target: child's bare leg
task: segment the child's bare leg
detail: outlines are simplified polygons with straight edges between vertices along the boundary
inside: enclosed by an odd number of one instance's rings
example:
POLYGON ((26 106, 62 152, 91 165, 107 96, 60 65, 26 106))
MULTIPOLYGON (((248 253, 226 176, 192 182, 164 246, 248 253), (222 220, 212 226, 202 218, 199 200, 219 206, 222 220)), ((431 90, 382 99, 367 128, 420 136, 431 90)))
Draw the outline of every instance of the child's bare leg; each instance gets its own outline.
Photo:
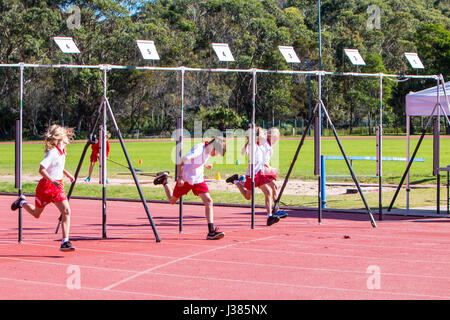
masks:
POLYGON ((26 203, 23 204, 22 208, 23 208, 34 217, 34 218, 39 219, 44 209, 45 208, 36 207, 33 205, 26 202, 26 203))
POLYGON ((203 193, 199 194, 199 196, 202 200, 205 207, 205 216, 208 224, 213 223, 213 201, 209 193, 203 193))
POLYGON ((278 194, 277 196, 278 187, 275 182, 276 181, 272 180, 269 183, 269 185, 272 191, 273 201, 275 202, 277 199, 278 194))
POLYGON ((95 165, 95 162, 91 162, 90 164, 88 177, 91 177, 92 175, 93 170, 95 165))
POLYGON ((267 185, 269 184, 265 184, 259 187, 264 194, 265 198, 265 205, 268 216, 271 216, 272 214, 272 199, 271 188, 267 185))
POLYGON ((173 203, 172 202, 172 188, 170 187, 168 183, 164 184, 163 186, 167 199, 172 203, 170 204, 174 204, 176 201, 173 203))
POLYGON ((55 202, 55 204, 59 210, 61 214, 61 220, 62 238, 65 239, 69 239, 70 221, 71 210, 70 207, 68 200, 64 200, 59 202, 55 202))
POLYGON ((244 184, 240 181, 235 183, 239 190, 246 200, 250 200, 251 198, 251 190, 246 190, 248 189, 244 188, 244 184))

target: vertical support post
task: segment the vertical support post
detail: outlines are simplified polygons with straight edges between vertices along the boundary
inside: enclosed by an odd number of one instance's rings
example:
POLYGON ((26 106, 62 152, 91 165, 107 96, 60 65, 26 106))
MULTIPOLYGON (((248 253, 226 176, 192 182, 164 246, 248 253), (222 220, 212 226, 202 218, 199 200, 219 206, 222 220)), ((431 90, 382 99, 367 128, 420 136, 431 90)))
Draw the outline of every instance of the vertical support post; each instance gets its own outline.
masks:
POLYGON ((440 165, 440 110, 441 112, 440 103, 440 78, 438 78, 437 83, 437 103, 439 106, 437 111, 437 115, 434 121, 433 134, 433 175, 436 175, 437 179, 436 184, 437 182, 436 205, 436 213, 440 215, 440 169, 439 171, 440 165))
MULTIPOLYGON (((101 127, 100 134, 100 141, 101 173, 102 195, 102 238, 107 238, 106 231, 106 120, 107 116, 106 103, 104 101, 103 108, 103 123, 101 127)), ((105 67, 103 70, 103 79, 104 89, 103 96, 105 101, 106 101, 107 87, 107 71, 105 67)))
MULTIPOLYGON (((183 137, 184 125, 183 127, 184 121, 184 79, 185 71, 183 68, 181 71, 181 109, 178 127, 179 128, 178 135, 178 146, 177 155, 178 159, 177 160, 176 172, 177 180, 178 176, 178 168, 181 164, 181 160, 183 155, 183 137)), ((179 200, 179 232, 181 233, 183 230, 183 196, 179 200)))
MULTIPOLYGON (((406 164, 408 167, 408 163, 410 158, 410 124, 411 118, 408 114, 406 120, 407 121, 406 126, 407 141, 406 152, 406 157, 407 161, 406 164)), ((410 207, 410 174, 408 170, 406 178, 406 210, 408 211, 410 207)))
MULTIPOLYGON (((179 127, 182 127, 182 118, 178 116, 177 120, 176 139, 176 154, 175 175, 175 182, 179 178, 178 173, 178 169, 181 163, 182 155, 182 129, 179 127)), ((179 232, 181 233, 183 230, 183 207, 182 196, 179 200, 179 232)))
POLYGON ((251 170, 250 174, 251 174, 252 183, 251 212, 251 229, 255 229, 255 174, 254 170, 255 150, 256 141, 255 130, 255 124, 256 102, 256 71, 254 68, 252 71, 252 109, 251 132, 250 147, 251 161, 251 170))
MULTIPOLYGON (((175 180, 179 179, 178 178, 178 169, 181 164, 181 160, 183 155, 183 137, 184 125, 183 127, 184 119, 184 78, 185 72, 184 67, 181 71, 181 105, 180 116, 177 123, 177 153, 175 171, 175 180)), ((181 233, 183 230, 183 196, 179 200, 179 232, 181 233)))
POLYGON ((379 84, 380 92, 379 115, 379 123, 377 129, 376 135, 377 139, 377 173, 379 181, 379 220, 381 221, 383 218, 382 194, 383 170, 382 164, 383 154, 382 150, 383 130, 383 76, 380 72, 379 84))
POLYGON ((321 171, 322 175, 321 184, 322 204, 322 208, 326 208, 326 188, 325 190, 326 182, 326 177, 325 160, 325 156, 323 155, 320 156, 321 162, 321 171))
POLYGON ((448 168, 447 169, 447 216, 449 213, 449 205, 450 197, 450 193, 449 186, 450 188, 449 181, 449 177, 450 179, 448 168))
MULTIPOLYGON (((322 111, 323 107, 322 98, 322 75, 320 72, 318 75, 318 101, 319 107, 317 116, 316 120, 315 135, 315 146, 316 163, 320 161, 321 151, 321 139, 322 111)), ((322 222, 322 190, 321 192, 322 174, 320 164, 316 167, 318 178, 318 223, 321 224, 322 222)), ((320 9, 320 3, 319 6, 320 9)), ((320 12, 319 15, 320 18, 320 12)))
MULTIPOLYGON (((18 193, 19 197, 23 195, 22 182, 22 148, 23 110, 23 98, 24 68, 24 64, 20 62, 20 86, 19 99, 20 103, 19 114, 19 118, 18 122, 16 126, 16 167, 17 170, 16 175, 16 188, 18 188, 18 193)), ((19 207, 18 214, 18 242, 22 244, 23 236, 22 208, 19 207)))
POLYGON ((378 191, 378 197, 379 215, 379 219, 381 222, 382 218, 382 212, 383 214, 382 207, 382 149, 381 142, 382 136, 382 132, 381 134, 382 129, 380 125, 376 127, 376 174, 378 177, 379 190, 378 191))

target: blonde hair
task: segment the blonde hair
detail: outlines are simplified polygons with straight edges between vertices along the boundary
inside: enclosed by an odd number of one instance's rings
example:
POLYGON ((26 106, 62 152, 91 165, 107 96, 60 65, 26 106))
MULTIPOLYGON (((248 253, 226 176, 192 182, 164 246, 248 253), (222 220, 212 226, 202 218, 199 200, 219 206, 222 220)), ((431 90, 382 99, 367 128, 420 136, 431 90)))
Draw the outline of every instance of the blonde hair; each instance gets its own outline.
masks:
POLYGON ((280 137, 278 136, 280 136, 280 132, 278 128, 276 127, 270 127, 272 128, 268 129, 268 133, 272 134, 270 135, 272 136, 280 137))
POLYGON ((217 136, 208 143, 213 145, 214 149, 219 155, 224 156, 224 155, 226 152, 226 142, 224 138, 220 136, 217 136))
POLYGON ((44 136, 45 149, 45 153, 56 147, 60 140, 64 139, 64 137, 68 137, 69 141, 73 138, 74 134, 74 128, 62 127, 64 126, 56 125, 54 124, 49 127, 46 132, 44 136))
POLYGON ((268 136, 270 133, 270 141, 268 141, 272 144, 276 144, 279 141, 280 137, 280 132, 278 128, 274 127, 273 127, 268 130, 268 136))
POLYGON ((267 133, 265 129, 261 127, 256 127, 255 130, 255 136, 257 137, 261 137, 265 138, 267 137, 267 133))

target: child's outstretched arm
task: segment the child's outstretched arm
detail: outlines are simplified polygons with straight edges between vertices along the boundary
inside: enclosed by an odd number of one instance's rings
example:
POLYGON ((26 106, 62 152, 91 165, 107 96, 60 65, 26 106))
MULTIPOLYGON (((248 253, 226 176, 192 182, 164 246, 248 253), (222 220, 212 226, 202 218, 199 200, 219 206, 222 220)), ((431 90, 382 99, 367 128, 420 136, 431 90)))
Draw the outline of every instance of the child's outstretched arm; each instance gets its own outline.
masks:
POLYGON ((185 157, 183 157, 179 166, 178 165, 177 179, 176 183, 179 185, 183 185, 184 183, 184 179, 183 181, 182 175, 184 167, 185 161, 186 160, 185 157))
POLYGON ((75 179, 73 175, 66 170, 64 169, 63 171, 64 175, 68 177, 71 183, 72 182, 75 180, 75 179))
POLYGON ((244 146, 241 151, 241 154, 244 155, 248 154, 248 148, 249 142, 247 137, 247 140, 244 146))

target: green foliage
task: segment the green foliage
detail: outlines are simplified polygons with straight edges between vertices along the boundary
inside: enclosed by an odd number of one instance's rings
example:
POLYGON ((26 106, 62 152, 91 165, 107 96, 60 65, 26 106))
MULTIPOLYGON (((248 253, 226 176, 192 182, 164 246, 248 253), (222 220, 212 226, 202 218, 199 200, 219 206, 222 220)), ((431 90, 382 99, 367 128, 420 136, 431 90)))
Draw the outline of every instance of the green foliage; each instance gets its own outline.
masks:
MULTIPOLYGON (((179 66, 210 68, 218 67, 274 69, 319 69, 317 0, 196 0, 162 0, 148 1, 99 0, 89 1, 67 0, 27 1, 2 0, 0 4, 0 63, 86 64, 93 65, 101 64, 179 66), (149 39, 155 41, 161 60, 157 62, 143 61, 135 43, 136 39, 149 39), (80 55, 61 54, 51 38, 55 36, 71 36, 82 50, 80 55), (226 65, 218 61, 211 47, 212 42, 225 42, 229 44, 236 61, 226 65), (278 50, 278 45, 293 45, 303 63, 294 66, 286 64, 278 50), (77 5, 80 10, 80 27, 69 29, 67 8, 77 5)), ((442 73, 447 79, 450 75, 449 1, 403 0, 321 0, 323 70, 404 73, 412 73, 403 52, 418 52, 426 67, 426 74, 442 73), (368 64, 365 68, 357 69, 349 63, 343 52, 345 48, 358 48, 368 64), (369 26, 373 20, 371 5, 379 9, 379 26, 369 26)), ((85 135, 100 104, 103 91, 102 74, 99 70, 75 70, 27 69, 25 73, 24 130, 27 137, 38 137, 49 123, 57 122, 75 127, 80 138, 85 135)), ((137 72, 128 70, 108 72, 108 95, 124 135, 142 134, 147 135, 171 134, 181 107, 180 90, 180 75, 172 72, 137 72)), ((210 124, 223 127, 242 126, 252 117, 252 78, 250 74, 224 74, 186 73, 184 105, 186 128, 193 128, 192 122, 203 112, 232 112, 236 115, 219 114, 225 121, 210 124)), ((377 120, 378 80, 328 78, 324 80, 323 97, 338 127, 351 129, 356 122, 365 121, 375 124, 377 120)), ((308 116, 308 77, 300 76, 258 74, 256 104, 258 121, 270 122, 308 116)), ((11 68, 0 68, 0 110, 5 116, 0 119, 0 139, 13 138, 14 118, 18 112, 18 71, 11 68)), ((383 104, 386 122, 401 127, 404 122, 404 94, 434 84, 424 81, 412 81, 400 84, 384 81, 383 104)), ((317 81, 311 77, 312 102, 317 99, 317 81)))
POLYGON ((202 121, 202 126, 204 130, 211 128, 217 129, 223 132, 227 129, 231 129, 240 128, 246 123, 244 118, 240 116, 233 110, 222 106, 218 106, 217 108, 211 109, 207 109, 201 106, 198 116, 197 120, 202 121))

